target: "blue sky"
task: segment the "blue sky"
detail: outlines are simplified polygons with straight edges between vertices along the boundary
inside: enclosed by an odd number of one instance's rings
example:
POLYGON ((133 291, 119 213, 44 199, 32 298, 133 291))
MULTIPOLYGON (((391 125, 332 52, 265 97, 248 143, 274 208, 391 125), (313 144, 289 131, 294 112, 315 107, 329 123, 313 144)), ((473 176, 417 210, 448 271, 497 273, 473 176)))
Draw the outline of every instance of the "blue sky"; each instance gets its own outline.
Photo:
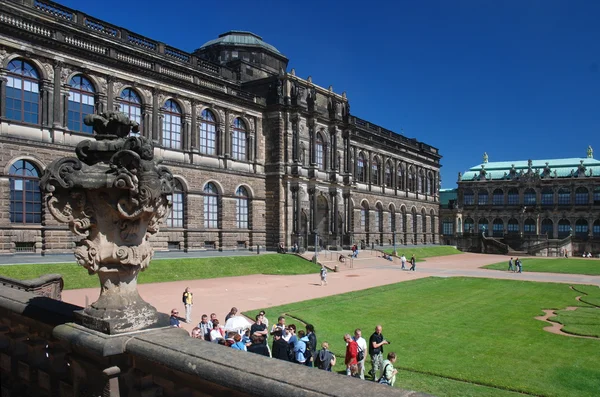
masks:
POLYGON ((487 151, 490 161, 502 161, 586 156, 586 146, 592 145, 600 159, 600 0, 561 1, 546 0, 390 1, 251 1, 201 2, 186 0, 168 2, 151 0, 140 2, 108 0, 90 1, 62 0, 60 3, 151 38, 190 52, 227 30, 249 30, 261 36, 290 59, 289 68, 295 68, 297 75, 305 78, 311 75, 315 83, 348 94, 354 115, 439 148, 442 155, 442 184, 444 188, 455 187, 457 173, 481 162, 483 153, 487 151))

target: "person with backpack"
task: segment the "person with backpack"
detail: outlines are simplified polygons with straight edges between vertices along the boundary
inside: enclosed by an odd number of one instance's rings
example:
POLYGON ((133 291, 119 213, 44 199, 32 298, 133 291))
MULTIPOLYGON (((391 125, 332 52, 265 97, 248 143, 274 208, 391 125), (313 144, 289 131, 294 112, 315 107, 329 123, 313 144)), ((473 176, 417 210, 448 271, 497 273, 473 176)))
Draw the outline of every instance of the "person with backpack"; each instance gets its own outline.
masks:
POLYGON ((357 328, 354 333, 353 339, 357 344, 358 348, 357 355, 358 367, 358 371, 360 379, 364 380, 365 360, 366 358, 367 344, 366 340, 362 336, 362 330, 357 328))
POLYGON ((317 352, 315 359, 315 366, 320 369, 331 372, 332 367, 336 365, 336 358, 334 354, 329 350, 329 346, 328 342, 322 342, 322 349, 317 352))
POLYGON ((396 379, 396 375, 398 371, 395 369, 393 365, 396 361, 397 357, 394 352, 390 352, 387 356, 387 360, 383 361, 383 366, 382 375, 378 382, 378 383, 387 385, 392 386, 394 385, 396 379))
POLYGON ((185 319, 186 323, 191 323, 191 317, 193 302, 193 295, 190 291, 190 287, 186 287, 186 288, 182 296, 182 300, 184 305, 185 311, 185 319))
POLYGON ((357 366, 358 362, 357 358, 358 354, 358 346, 356 342, 352 338, 349 333, 344 336, 344 340, 347 344, 346 349, 345 361, 346 369, 346 374, 349 376, 357 374, 357 366))

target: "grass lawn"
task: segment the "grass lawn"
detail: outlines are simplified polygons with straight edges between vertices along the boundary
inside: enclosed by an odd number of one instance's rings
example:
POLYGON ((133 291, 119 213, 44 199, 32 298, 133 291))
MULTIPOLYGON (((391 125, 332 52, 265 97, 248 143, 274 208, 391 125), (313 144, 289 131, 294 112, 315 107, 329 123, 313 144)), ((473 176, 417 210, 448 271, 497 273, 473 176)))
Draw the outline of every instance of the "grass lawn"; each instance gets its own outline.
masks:
MULTIPOLYGON (((294 255, 283 255, 269 254, 267 255, 203 258, 153 260, 147 270, 141 273, 138 280, 139 284, 150 283, 212 278, 258 274, 269 274, 288 275, 318 273, 319 267, 306 260, 294 255)), ((99 283, 97 275, 89 276, 84 268, 76 264, 62 263, 64 264, 44 264, 0 266, 0 275, 18 279, 29 279, 38 277, 43 274, 54 273, 62 274, 65 284, 65 289, 73 289, 98 287, 99 283)))
MULTIPOLYGON (((573 274, 596 275, 600 275, 600 260, 595 259, 573 258, 530 258, 526 257, 521 259, 524 272, 539 272, 562 273, 573 274)), ((482 268, 497 270, 508 270, 508 261, 503 262, 484 266, 482 268)))
MULTIPOLYGON (((335 370, 342 371, 345 346, 342 335, 360 327, 367 341, 376 324, 383 325, 383 335, 392 343, 385 352, 395 351, 399 357, 396 367, 400 369, 396 386, 426 392, 439 396, 510 396, 522 393, 544 396, 597 396, 600 389, 600 340, 577 338, 552 334, 542 330, 547 324, 533 318, 543 314, 541 309, 560 309, 569 306, 588 306, 574 299, 582 293, 570 289, 568 285, 505 280, 466 278, 440 278, 432 277, 266 309, 269 319, 274 321, 279 314, 288 314, 287 323, 300 323, 299 319, 314 324, 319 343, 327 340, 339 360, 335 370)), ((372 367, 367 357, 367 370, 372 367)))
POLYGON ((592 336, 600 338, 600 288, 596 286, 586 285, 578 286, 573 286, 577 292, 581 292, 580 299, 582 302, 590 304, 595 307, 578 308, 576 311, 560 310, 556 312, 556 316, 549 318, 550 321, 554 321, 564 325, 562 329, 565 332, 577 335, 592 336))
MULTIPOLYGON (((398 256, 405 255, 407 259, 410 259, 412 255, 415 255, 416 260, 418 261, 422 259, 430 257, 443 256, 463 253, 452 246, 418 247, 420 248, 406 248, 402 246, 398 246, 396 251, 397 251, 398 256)), ((393 254, 393 249, 387 249, 383 251, 389 254, 393 254)))

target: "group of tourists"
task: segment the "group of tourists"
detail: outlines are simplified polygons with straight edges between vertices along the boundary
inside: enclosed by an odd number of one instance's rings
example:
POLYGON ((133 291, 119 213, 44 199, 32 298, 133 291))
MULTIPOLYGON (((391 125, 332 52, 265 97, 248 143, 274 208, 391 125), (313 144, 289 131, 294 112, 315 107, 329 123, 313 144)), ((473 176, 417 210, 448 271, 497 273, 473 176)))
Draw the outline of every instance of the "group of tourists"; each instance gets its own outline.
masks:
MULTIPOLYGON (((269 322, 264 311, 259 312, 252 325, 227 332, 223 326, 229 319, 238 315, 238 309, 233 306, 222 324, 215 313, 201 315, 201 320, 191 333, 191 337, 225 346, 311 367, 315 367, 330 372, 337 362, 335 354, 331 352, 327 341, 322 342, 319 347, 314 326, 307 323, 303 329, 298 329, 295 324, 287 325, 285 316, 278 316, 277 323, 269 327, 269 322), (273 340, 269 346, 269 338, 273 340)), ((382 326, 378 325, 367 343, 360 329, 356 329, 353 335, 347 334, 343 336, 346 346, 344 361, 347 375, 365 380, 365 364, 367 352, 371 358, 372 368, 368 373, 373 381, 393 386, 397 370, 393 368, 397 357, 392 351, 384 361, 384 346, 391 344, 382 336, 382 326)), ((184 290, 182 299, 186 310, 186 322, 190 322, 193 295, 189 287, 184 290)), ((182 327, 179 312, 175 307, 171 312, 170 323, 172 327, 182 327)))
POLYGON ((508 263, 508 271, 516 272, 518 273, 522 273, 522 263, 520 259, 518 257, 514 262, 514 266, 513 263, 513 258, 511 257, 508 263))

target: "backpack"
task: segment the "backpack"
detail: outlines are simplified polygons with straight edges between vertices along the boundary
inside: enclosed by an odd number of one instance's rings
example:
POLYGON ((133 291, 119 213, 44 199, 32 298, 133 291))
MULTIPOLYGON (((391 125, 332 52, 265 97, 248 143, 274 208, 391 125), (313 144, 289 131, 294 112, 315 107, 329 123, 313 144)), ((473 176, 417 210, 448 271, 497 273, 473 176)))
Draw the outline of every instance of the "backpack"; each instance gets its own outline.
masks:
POLYGON ((365 358, 365 353, 364 349, 362 349, 357 343, 357 361, 359 362, 364 360, 365 358))
POLYGON ((384 368, 382 372, 382 376, 381 377, 378 381, 379 384, 383 384, 386 385, 391 386, 391 380, 388 380, 385 376, 385 372, 388 365, 390 365, 391 364, 387 364, 384 368))
POLYGON ((320 350, 317 355, 315 359, 315 366, 323 370, 329 370, 331 366, 331 360, 333 356, 334 355, 330 352, 326 350, 320 350))
POLYGON ((185 305, 186 303, 186 292, 184 292, 182 296, 182 301, 185 305))

